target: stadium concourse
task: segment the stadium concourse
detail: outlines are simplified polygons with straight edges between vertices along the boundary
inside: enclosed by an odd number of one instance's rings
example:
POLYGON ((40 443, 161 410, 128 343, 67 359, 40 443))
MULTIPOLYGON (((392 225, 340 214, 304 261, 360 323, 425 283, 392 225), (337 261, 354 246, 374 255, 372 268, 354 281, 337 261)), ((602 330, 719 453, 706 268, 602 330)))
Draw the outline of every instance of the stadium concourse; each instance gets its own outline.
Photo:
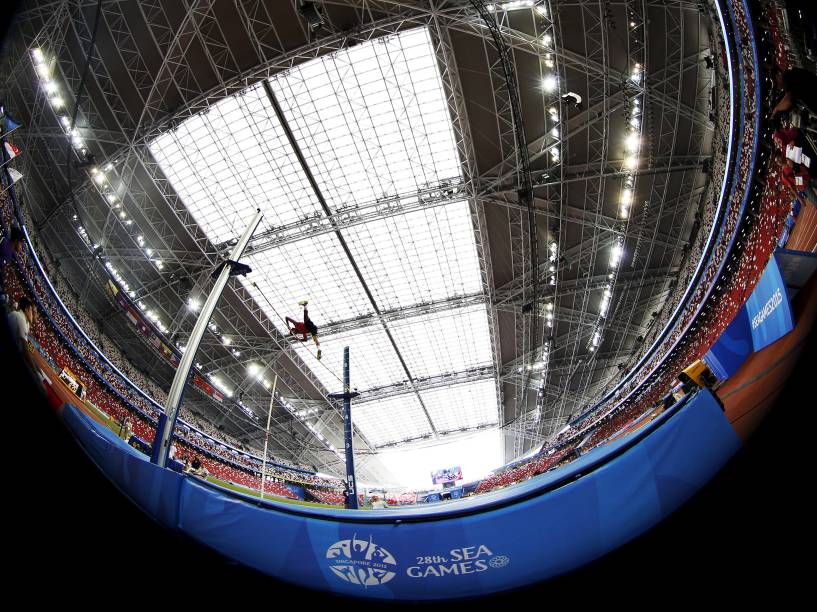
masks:
MULTIPOLYGON (((560 430, 553 429, 536 446, 484 477, 457 486, 459 497, 495 499, 534 487, 622 444, 635 444, 655 433, 688 403, 708 392, 681 376, 688 367, 710 357, 747 304, 779 250, 817 253, 817 208, 811 203, 809 167, 816 154, 817 112, 803 96, 783 113, 771 113, 790 86, 776 82, 775 73, 814 65, 814 28, 801 30, 783 2, 723 3, 733 23, 711 41, 717 69, 712 74, 712 115, 716 123, 709 174, 724 183, 700 208, 695 221, 703 229, 686 247, 691 264, 667 292, 666 303, 638 354, 633 353, 632 367, 578 407, 560 430), (806 181, 795 182, 794 171, 806 181)), ((15 226, 26 229, 25 252, 4 258, 3 287, 10 304, 32 299, 39 314, 29 328, 24 350, 49 404, 60 414, 70 403, 92 423, 148 455, 167 399, 165 380, 133 365, 118 338, 107 334, 65 273, 67 266, 49 252, 54 244, 27 208, 25 174, 21 178, 14 165, 37 145, 35 131, 48 129, 7 100, 3 120, 3 192, 0 197, 4 236, 15 226)), ((303 463, 284 444, 265 456, 258 446, 217 428, 205 412, 190 407, 224 401, 226 385, 200 377, 200 384, 188 383, 195 403, 183 404, 173 436, 177 471, 189 472, 189 463, 204 466, 200 476, 217 490, 249 500, 262 496, 299 508, 343 509, 349 484, 303 463)), ((809 341, 817 306, 815 276, 805 278, 791 301, 794 324, 788 333, 749 355, 713 387, 729 424, 746 441, 778 399, 809 341)), ((131 322, 142 335, 136 342, 158 362, 177 365, 182 351, 162 322, 153 321, 136 306, 149 292, 136 297, 110 260, 104 272, 95 271, 87 280, 106 286, 110 307, 132 306, 131 322)), ((385 488, 386 504, 400 508, 435 507, 435 490, 385 488)), ((343 453, 306 416, 309 409, 289 406, 289 417, 340 458, 343 453)), ((79 158, 78 173, 94 164, 82 165, 85 145, 71 141, 77 133, 70 128, 62 146, 79 158)), ((544 385, 533 400, 537 410, 523 418, 539 433, 544 385)), ((99 243, 79 224, 82 245, 101 263, 99 243)), ((602 313, 596 332, 585 348, 593 353, 608 322, 602 313)), ((549 336, 543 335, 537 362, 547 364, 549 336)), ((279 304, 279 297, 260 290, 250 298, 279 304)), ((331 329, 337 334, 364 314, 355 313, 331 329)), ((471 329, 493 329, 494 321, 470 320, 471 329)), ((211 217, 193 215, 201 225, 218 234, 211 217)), ((414 391, 420 405, 431 405, 429 391, 414 391)), ((113 207, 125 194, 100 191, 113 207)), ((376 438, 379 421, 371 421, 364 438, 376 438)), ((152 153, 171 158, 173 142, 158 153, 154 140, 152 153)), ((300 383, 289 376, 288 396, 297 405, 293 391, 300 383)), ((232 404, 258 420, 239 396, 232 404)), ((559 3, 528 3, 550 13, 559 3)), ((123 210, 112 208, 111 218, 128 220, 123 210)), ((370 385, 373 398, 390 385, 370 385)), ((359 506, 369 508, 368 495, 360 492, 359 506)), ((619 273, 613 265, 608 277, 615 281, 619 273)), ((45 65, 35 52, 33 67, 45 65)), ((440 506, 456 511, 456 500, 440 506)), ((189 191, 178 176, 174 186, 189 191)), ((323 370, 308 373, 320 381, 323 370)), ((489 387, 492 393, 500 383, 497 377, 489 387)), ((302 12, 309 21, 314 6, 302 12)), ((383 437, 383 448, 396 442, 383 437)), ((219 242, 236 238, 228 232, 219 242)), ((52 156, 55 169, 63 162, 52 156)))

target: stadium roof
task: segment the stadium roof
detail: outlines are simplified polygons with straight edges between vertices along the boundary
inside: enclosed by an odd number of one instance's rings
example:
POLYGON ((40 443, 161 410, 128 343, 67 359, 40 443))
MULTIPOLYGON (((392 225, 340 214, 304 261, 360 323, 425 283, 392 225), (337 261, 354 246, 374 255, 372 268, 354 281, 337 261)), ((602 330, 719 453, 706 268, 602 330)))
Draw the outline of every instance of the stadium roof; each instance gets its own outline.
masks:
MULTIPOLYGON (((271 78, 268 90, 259 82, 154 139, 149 149, 209 240, 217 245, 238 235, 257 207, 266 215, 259 231, 269 233, 294 222, 318 220, 387 200, 396 205, 446 181, 461 185, 462 171, 435 54, 427 28, 416 28, 317 58, 271 78)), ((286 315, 301 320, 295 298, 310 298, 311 318, 324 321, 330 333, 320 333, 326 359, 318 362, 310 345, 296 345, 296 352, 328 390, 342 387, 343 347, 352 347, 355 387, 364 391, 433 377, 494 364, 486 306, 457 307, 454 298, 484 293, 468 203, 452 199, 432 208, 391 216, 316 235, 263 251, 257 246, 245 260, 255 272, 241 281, 283 336, 289 333, 286 315), (387 323, 380 313, 447 300, 451 308, 387 323), (363 318, 356 328, 341 327, 344 321, 363 318)), ((362 433, 377 446, 498 422, 496 379, 477 410, 463 409, 455 422, 445 418, 445 410, 429 411, 426 395, 442 406, 471 396, 474 383, 398 396, 369 405, 357 422, 362 433)))
MULTIPOLYGON (((107 271, 90 253, 83 232, 180 346, 192 329, 191 301, 201 300, 211 284, 210 275, 257 206, 266 215, 245 256, 255 273, 229 286, 196 359, 256 415, 266 414, 272 371, 288 404, 274 413, 273 452, 335 472, 340 461, 315 432, 339 447, 340 409, 326 394, 338 389, 340 346, 351 346, 354 383, 361 391, 358 445, 362 452, 459 429, 500 426, 507 461, 536 447, 609 386, 644 352, 675 285, 684 279, 700 206, 714 191, 708 168, 718 107, 710 97, 714 77, 708 16, 691 0, 525 2, 491 5, 480 14, 470 1, 417 2, 330 0, 316 3, 323 21, 313 27, 295 4, 201 0, 190 10, 157 0, 103 3, 95 39, 96 1, 27 2, 2 55, 7 101, 28 128, 20 134, 26 199, 44 242, 87 307, 138 368, 165 387, 173 375, 112 307, 103 287, 107 271), (311 345, 292 342, 280 317, 298 318, 297 299, 307 299, 321 332, 324 360, 315 361, 311 345), (65 169, 68 136, 77 162, 94 154, 100 173, 65 169), (66 135, 66 117, 82 88, 75 132, 66 135), (86 80, 81 73, 89 47, 92 51, 86 80)), ((259 427, 241 411, 191 394, 185 402, 231 434, 250 442, 259 438, 259 427)), ((364 479, 377 481, 376 465, 364 458, 364 479)))

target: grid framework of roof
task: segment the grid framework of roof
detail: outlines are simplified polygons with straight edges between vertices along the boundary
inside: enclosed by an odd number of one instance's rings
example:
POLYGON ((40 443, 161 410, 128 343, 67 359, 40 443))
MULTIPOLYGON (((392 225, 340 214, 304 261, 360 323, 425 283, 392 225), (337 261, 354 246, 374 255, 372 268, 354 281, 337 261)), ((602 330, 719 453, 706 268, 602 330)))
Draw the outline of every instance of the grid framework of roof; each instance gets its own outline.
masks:
MULTIPOLYGON (((267 81, 318 187, 313 191, 261 82, 221 102, 154 140, 150 149, 209 240, 220 244, 240 234, 242 223, 258 207, 266 214, 260 230, 272 230, 292 222, 326 217, 321 198, 332 215, 385 198, 415 198, 418 190, 461 180, 460 161, 438 67, 426 28, 418 28, 315 59, 267 81)), ((253 253, 244 259, 255 272, 242 283, 282 333, 289 333, 287 318, 302 320, 298 299, 309 299, 309 317, 331 331, 321 337, 322 361, 315 360, 315 346, 294 339, 296 353, 329 391, 340 387, 343 347, 351 347, 353 385, 361 390, 412 385, 413 381, 494 364, 486 306, 456 307, 387 321, 376 314, 430 304, 484 291, 469 206, 466 200, 456 201, 319 234, 253 253), (333 333, 332 326, 362 318, 365 323, 333 333)), ((498 408, 495 380, 451 386, 376 400, 387 421, 365 417, 374 409, 374 402, 362 409, 357 426, 376 445, 392 444, 440 432, 498 424, 498 408), (455 413, 439 408, 445 405, 458 405, 455 413)))

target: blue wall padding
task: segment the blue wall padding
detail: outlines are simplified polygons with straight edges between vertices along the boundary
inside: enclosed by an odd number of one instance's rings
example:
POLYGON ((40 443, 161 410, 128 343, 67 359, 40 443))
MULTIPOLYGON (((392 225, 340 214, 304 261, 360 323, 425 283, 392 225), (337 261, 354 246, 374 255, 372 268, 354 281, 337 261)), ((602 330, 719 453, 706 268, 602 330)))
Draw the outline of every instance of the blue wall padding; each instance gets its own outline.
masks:
POLYGON ((717 341, 706 354, 703 359, 716 377, 720 380, 726 380, 732 376, 752 353, 753 349, 751 331, 748 315, 745 307, 742 307, 736 316, 717 341))
POLYGON ((589 562, 644 532, 677 508, 715 474, 741 444, 710 392, 703 389, 677 410, 666 413, 644 427, 642 436, 630 436, 595 450, 564 468, 502 491, 451 504, 386 511, 342 511, 272 503, 252 503, 197 480, 155 467, 117 442, 93 431, 101 427, 72 413, 68 422, 101 469, 141 507, 166 524, 175 519, 175 526, 197 540, 240 562, 297 585, 367 598, 418 600, 473 596, 510 589, 558 575, 589 562), (534 494, 544 485, 581 474, 558 488, 534 494), (470 508, 473 512, 464 516, 450 516, 450 512, 470 508))
POLYGON ((94 462, 117 487, 145 512, 165 527, 178 528, 178 501, 181 482, 186 478, 178 473, 160 468, 149 462, 148 457, 128 445, 104 425, 99 424, 72 405, 66 405, 63 414, 66 423, 94 462))

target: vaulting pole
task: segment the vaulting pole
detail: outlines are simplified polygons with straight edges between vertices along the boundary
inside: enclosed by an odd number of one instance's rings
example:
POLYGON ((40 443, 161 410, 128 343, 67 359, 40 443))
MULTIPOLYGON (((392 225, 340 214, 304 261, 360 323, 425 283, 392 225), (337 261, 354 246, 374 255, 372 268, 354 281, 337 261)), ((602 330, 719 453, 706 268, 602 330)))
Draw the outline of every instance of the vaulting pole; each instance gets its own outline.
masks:
POLYGON ((262 500, 264 498, 266 474, 266 468, 269 434, 271 417, 277 385, 278 375, 276 372, 274 379, 266 424, 265 440, 262 464, 261 496, 262 500))

